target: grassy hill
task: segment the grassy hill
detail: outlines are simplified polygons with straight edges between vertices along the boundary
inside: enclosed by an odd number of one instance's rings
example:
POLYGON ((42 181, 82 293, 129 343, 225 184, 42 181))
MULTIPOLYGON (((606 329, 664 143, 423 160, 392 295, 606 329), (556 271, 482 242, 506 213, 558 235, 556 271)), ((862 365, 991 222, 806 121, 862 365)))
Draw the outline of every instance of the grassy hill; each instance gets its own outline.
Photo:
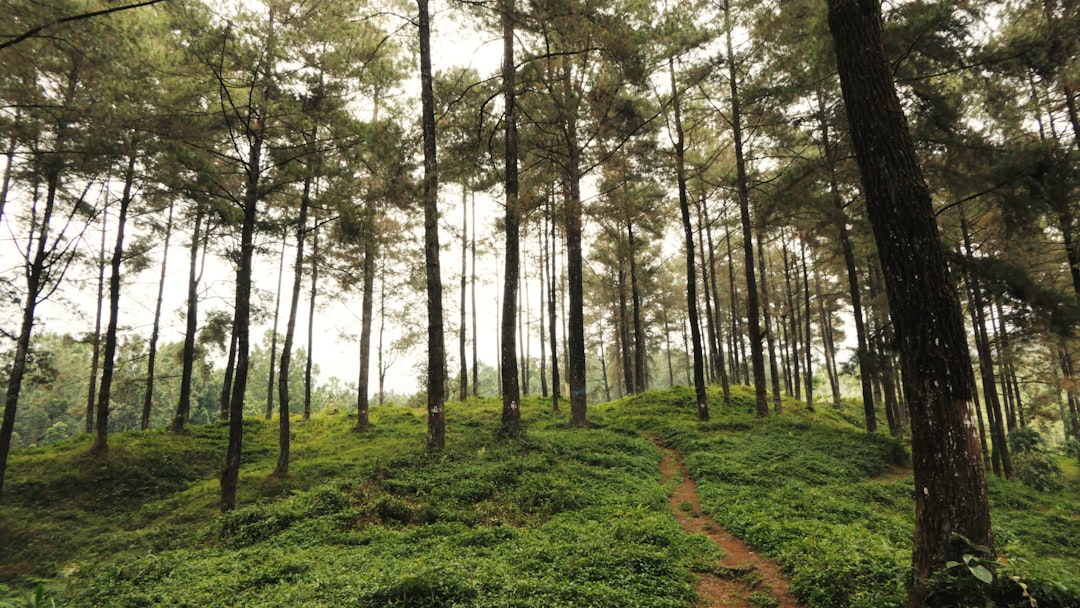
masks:
MULTIPOLYGON (((570 427, 567 413, 549 413, 547 404, 525 400, 526 439, 509 444, 494 440, 500 405, 493 399, 448 404, 448 451, 438 456, 424 454, 424 412, 394 406, 374 409, 372 431, 356 435, 346 414, 328 414, 293 423, 292 475, 284 479, 270 477, 276 458, 277 422, 247 421, 238 510, 221 516, 216 507, 227 429, 219 424, 195 428, 180 437, 161 431, 117 435, 104 458, 89 456, 89 439, 13 454, 0 509, 0 599, 0 605, 54 601, 57 606, 522 606, 692 607, 696 572, 724 573, 718 548, 703 536, 683 533, 666 504, 673 485, 661 483, 654 437, 683 454, 708 515, 783 566, 799 599, 809 607, 902 606, 911 548, 913 491, 903 446, 881 435, 869 435, 845 421, 845 412, 823 405, 815 415, 790 402, 785 415, 759 420, 753 416, 751 393, 737 389, 730 408, 712 394, 713 422, 695 422, 692 392, 677 387, 591 408, 589 431, 570 427), (27 596, 40 583, 42 597, 27 596)), ((1080 474, 1073 468, 1069 489, 1052 496, 1014 483, 991 480, 995 534, 1003 562, 998 583, 1021 600, 1019 576, 1043 606, 1080 606, 1080 474)), ((944 577, 939 588, 963 594, 959 581, 944 577)))

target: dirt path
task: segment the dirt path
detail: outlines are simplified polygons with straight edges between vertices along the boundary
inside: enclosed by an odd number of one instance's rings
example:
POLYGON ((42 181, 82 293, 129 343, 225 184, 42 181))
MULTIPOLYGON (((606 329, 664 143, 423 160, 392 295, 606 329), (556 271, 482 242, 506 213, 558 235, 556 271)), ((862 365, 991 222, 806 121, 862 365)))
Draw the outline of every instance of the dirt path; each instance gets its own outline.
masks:
POLYGON ((753 552, 744 542, 728 533, 709 517, 701 513, 695 482, 691 479, 679 454, 658 443, 664 454, 660 465, 662 480, 666 483, 680 477, 682 481, 675 489, 669 501, 672 511, 680 525, 689 532, 707 535, 722 548, 725 554, 722 566, 733 571, 729 577, 708 573, 699 574, 697 589, 700 608, 755 608, 763 606, 774 606, 780 608, 800 608, 777 564, 753 552))

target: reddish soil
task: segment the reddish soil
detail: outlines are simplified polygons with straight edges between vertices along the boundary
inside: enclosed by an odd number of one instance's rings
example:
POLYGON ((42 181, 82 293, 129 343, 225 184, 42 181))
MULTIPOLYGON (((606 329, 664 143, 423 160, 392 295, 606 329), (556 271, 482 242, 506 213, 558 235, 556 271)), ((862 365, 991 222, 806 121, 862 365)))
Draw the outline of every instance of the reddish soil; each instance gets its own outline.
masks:
POLYGON ((682 527, 689 532, 707 535, 722 548, 725 556, 720 565, 732 571, 731 576, 722 576, 706 573, 700 575, 696 587, 699 598, 697 606, 704 608, 753 608, 763 605, 762 593, 770 596, 778 608, 800 608, 777 564, 755 553, 741 540, 728 533, 709 517, 701 513, 695 482, 691 479, 679 454, 660 445, 664 455, 660 465, 662 479, 666 483, 681 477, 681 482, 675 489, 669 501, 674 515, 682 527))

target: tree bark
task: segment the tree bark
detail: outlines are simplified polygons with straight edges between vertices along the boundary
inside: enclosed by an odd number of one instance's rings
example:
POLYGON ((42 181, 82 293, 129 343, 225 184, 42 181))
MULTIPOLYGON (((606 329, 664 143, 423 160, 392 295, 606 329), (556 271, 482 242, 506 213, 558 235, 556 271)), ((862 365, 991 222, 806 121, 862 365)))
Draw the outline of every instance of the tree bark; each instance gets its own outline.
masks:
POLYGON ((149 343, 149 351, 147 367, 147 377, 140 425, 142 430, 147 430, 149 426, 153 400, 153 394, 155 374, 155 365, 160 324, 161 311, 163 300, 168 258, 168 253, 172 230, 174 203, 170 202, 165 231, 165 237, 157 297, 151 335, 149 343))
POLYGON ((427 308, 428 323, 427 396, 428 421, 427 444, 428 451, 436 452, 445 449, 445 350, 443 326, 442 288, 439 255, 440 251, 438 229, 438 171, 430 38, 430 18, 427 0, 417 0, 420 54, 424 168, 423 189, 426 279, 428 301, 427 308))
POLYGON ((557 329, 558 325, 556 305, 556 294, 558 282, 557 265, 557 237, 556 230, 557 225, 553 192, 548 192, 548 213, 551 224, 550 238, 551 242, 551 253, 549 257, 550 274, 548 283, 547 302, 549 322, 552 377, 552 411, 558 412, 562 386, 560 376, 558 360, 558 348, 557 329))
POLYGON ((241 233, 240 263, 237 270, 234 320, 233 325, 237 345, 235 366, 228 411, 229 419, 229 437, 225 466, 221 479, 221 512, 228 512, 236 508, 236 495, 243 441, 243 412, 249 369, 251 295, 254 248, 254 235, 258 213, 259 191, 265 131, 264 119, 260 116, 249 115, 251 122, 247 127, 247 138, 250 144, 247 166, 241 233))
POLYGON ((711 296, 715 306, 715 318, 712 312, 708 313, 715 326, 717 351, 716 352, 717 369, 722 390, 724 405, 730 405, 730 383, 724 351, 724 336, 720 300, 716 277, 716 262, 715 249, 711 229, 712 223, 709 213, 707 201, 702 199, 703 215, 705 219, 706 243, 708 250, 707 260, 709 271, 709 284, 704 287, 711 296))
MULTIPOLYGON (((189 252, 189 266, 186 319, 186 329, 182 357, 182 369, 178 403, 171 427, 172 432, 183 432, 188 421, 189 417, 195 354, 195 341, 198 324, 198 280, 197 265, 203 215, 202 205, 196 204, 193 232, 189 252)), ((230 334, 230 355, 234 352, 232 348, 232 337, 230 334)), ((228 369, 231 369, 231 356, 230 357, 228 369)))
POLYGON ((118 342, 118 329, 121 265, 123 257, 123 245, 127 216, 133 196, 132 192, 135 176, 135 155, 131 154, 128 160, 117 223, 117 233, 111 263, 111 271, 109 283, 110 298, 109 303, 109 316, 102 359, 102 374, 96 407, 95 437, 90 451, 99 453, 107 450, 109 409, 111 396, 112 381, 115 370, 115 361, 118 342))
POLYGON ((317 220, 312 230, 311 281, 311 288, 309 300, 308 323, 307 358, 305 364, 304 377, 305 381, 304 390, 304 399, 303 420, 309 420, 311 415, 313 381, 312 377, 314 352, 314 326, 318 281, 319 257, 319 225, 317 220))
POLYGON ((690 215, 687 191, 685 160, 685 140, 681 112, 681 99, 674 66, 674 59, 670 58, 669 63, 675 131, 675 164, 680 210, 684 233, 684 241, 687 277, 686 281, 688 314, 693 354, 693 378, 697 403, 698 420, 705 421, 709 420, 709 409, 707 400, 701 335, 698 319, 693 231, 690 215))
MULTIPOLYGON (((59 187, 61 167, 50 166, 46 168, 47 189, 45 206, 38 229, 37 240, 32 259, 29 255, 28 264, 25 272, 26 292, 20 329, 8 378, 8 384, 5 397, 3 419, 0 425, 0 496, 2 494, 7 462, 10 451, 18 401, 26 369, 36 308, 43 289, 49 249, 49 229, 59 187)), ((32 225, 31 236, 34 229, 32 225)))
POLYGON ((272 418, 276 368, 278 335, 277 330, 279 318, 281 300, 283 273, 284 269, 286 240, 283 233, 281 250, 279 258, 279 268, 273 320, 271 331, 271 346, 269 362, 266 409, 265 417, 268 421, 272 418))
POLYGON ((928 592, 928 579, 933 572, 944 569, 948 560, 963 561, 963 554, 975 551, 993 556, 994 548, 984 470, 979 455, 972 404, 974 382, 959 303, 941 244, 929 194, 894 86, 882 38, 883 25, 879 0, 829 0, 829 24, 835 47, 844 100, 883 272, 900 354, 905 394, 911 408, 916 511, 913 558, 914 580, 909 592, 909 607, 921 606, 928 592))
MULTIPOLYGON (((289 377, 302 282, 305 240, 312 182, 312 176, 305 177, 296 229, 296 256, 293 269, 293 279, 288 320, 282 350, 278 383, 279 407, 279 455, 273 475, 284 476, 288 474, 291 448, 290 431, 291 413, 290 408, 289 377)), ((316 141, 317 129, 313 126, 309 141, 316 141)), ((306 358, 310 361, 312 355, 309 351, 306 358)))
POLYGON ((468 239, 468 212, 467 201, 468 187, 467 183, 462 183, 462 224, 461 257, 460 300, 459 333, 459 354, 460 364, 459 401, 465 401, 468 396, 468 366, 466 354, 467 328, 466 321, 467 265, 468 239))
POLYGON ((725 22, 728 72, 731 101, 731 123, 735 154, 737 178, 737 188, 741 219, 744 257, 744 268, 746 277, 748 332, 750 341, 751 359, 757 416, 766 417, 769 412, 764 362, 763 337, 760 322, 760 309, 754 257, 753 236, 751 224, 748 180, 743 146, 742 121, 741 107, 732 39, 731 11, 728 0, 724 0, 725 22))
POLYGON ((780 384, 775 347, 775 337, 772 329, 767 277, 767 268, 761 234, 761 227, 757 234, 757 249, 758 265, 760 269, 761 305, 762 316, 764 323, 764 331, 768 348, 769 364, 774 413, 778 414, 782 413, 780 384))
POLYGON ((516 6, 514 0, 504 0, 502 10, 503 46, 502 71, 503 84, 505 141, 504 152, 505 232, 505 265, 501 335, 502 408, 500 433, 507 437, 517 437, 521 431, 520 404, 521 394, 518 377, 517 346, 515 328, 520 262, 519 232, 521 217, 519 202, 517 120, 516 115, 516 69, 514 55, 514 23, 516 6))
POLYGON ((102 308, 104 300, 104 287, 106 243, 108 202, 106 199, 102 213, 102 230, 99 250, 97 292, 95 315, 95 326, 92 344, 91 366, 85 414, 85 432, 89 434, 94 432, 95 404, 98 374, 100 366, 102 308))
MULTIPOLYGON (((370 346, 373 317, 375 264, 377 255, 374 225, 375 203, 370 197, 365 203, 365 227, 363 237, 363 286, 358 383, 357 384, 357 422, 355 428, 357 432, 366 431, 370 425, 369 403, 370 363, 370 346)), ((379 366, 380 372, 379 393, 381 401, 383 391, 381 365, 380 361, 379 366)), ((380 317, 384 314, 384 300, 380 301, 380 317)), ((381 330, 380 332, 380 354, 381 352, 381 330)), ((381 293, 385 294, 385 285, 381 293)))

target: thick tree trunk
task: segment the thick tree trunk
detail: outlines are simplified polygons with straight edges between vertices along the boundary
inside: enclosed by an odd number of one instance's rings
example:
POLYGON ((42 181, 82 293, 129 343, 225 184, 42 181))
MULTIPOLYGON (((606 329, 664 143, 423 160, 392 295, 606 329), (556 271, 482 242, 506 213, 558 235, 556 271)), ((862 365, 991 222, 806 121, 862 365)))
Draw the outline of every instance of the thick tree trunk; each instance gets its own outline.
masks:
MULTIPOLYGON (((186 329, 182 355, 182 369, 178 403, 171 426, 172 432, 183 432, 188 421, 189 417, 195 355, 195 341, 198 324, 198 286, 199 280, 197 268, 199 245, 201 235, 203 212, 201 205, 196 203, 193 232, 189 250, 189 264, 186 319, 186 329)), ((231 370, 233 341, 230 334, 230 355, 227 370, 231 370)))
POLYGON ((442 451, 445 447, 445 414, 444 407, 445 385, 445 350, 443 326, 442 288, 439 255, 440 251, 438 229, 438 176, 436 136, 430 39, 430 19, 427 0, 417 0, 420 52, 424 172, 423 187, 426 281, 428 301, 427 309, 428 317, 427 401, 428 417, 427 451, 442 451))
POLYGON ((737 188, 741 219, 747 295, 747 315, 757 415, 761 417, 767 416, 769 412, 764 361, 763 338, 761 326, 759 298, 755 268, 752 224, 750 214, 749 187, 743 145, 741 105, 738 87, 738 79, 733 50, 731 14, 728 0, 724 0, 724 4, 728 73, 731 103, 731 123, 735 154, 737 179, 737 188))
MULTIPOLYGON (((583 309, 584 305, 583 282, 582 227, 582 205, 580 188, 581 172, 580 150, 577 133, 577 117, 572 114, 566 118, 565 133, 568 152, 566 230, 566 240, 569 308, 568 315, 568 342, 569 356, 567 360, 571 407, 571 420, 575 426, 584 427, 588 426, 587 415, 586 361, 583 309)), ((569 90, 570 84, 569 56, 564 56, 565 65, 563 75, 565 85, 569 90)))
POLYGON ((909 594, 909 607, 921 606, 927 594, 929 576, 974 550, 992 555, 994 548, 986 486, 972 408, 974 382, 959 303, 942 248, 927 188, 892 80, 890 66, 883 47, 881 10, 878 0, 829 0, 829 19, 854 146, 884 274, 892 318, 899 347, 905 393, 911 407, 916 515, 913 558, 914 581, 909 594))
POLYGON ((141 430, 149 429, 153 398, 155 371, 155 365, 159 333, 161 312, 163 300, 168 258, 168 253, 172 230, 174 204, 170 202, 165 231, 165 237, 157 297, 151 335, 149 343, 149 351, 147 367, 147 377, 141 419, 141 430))
POLYGON ((517 317, 517 293, 519 278, 520 247, 519 238, 521 216, 519 202, 518 163, 518 145, 516 117, 516 69, 514 55, 514 23, 516 7, 514 0, 505 0, 502 8, 503 48, 502 75, 503 79, 505 142, 504 152, 505 232, 506 259, 504 280, 501 337, 502 408, 500 432, 507 437, 517 437, 521 431, 520 405, 521 393, 517 373, 517 344, 514 324, 517 317))
POLYGON ((693 230, 691 221, 687 191, 685 160, 685 137, 682 124, 680 95, 674 65, 674 59, 669 59, 669 68, 672 90, 672 101, 675 130, 675 163, 679 202, 684 234, 684 241, 687 277, 686 281, 688 312, 693 353, 693 379, 699 420, 706 421, 710 418, 706 392, 704 366, 700 331, 698 320, 693 230))
POLYGON ((128 160, 117 223, 117 233, 111 263, 111 271, 109 283, 109 318, 106 332, 102 364, 102 374, 96 407, 95 435, 91 451, 100 453, 108 448, 108 423, 112 384, 115 368, 115 361, 118 344, 118 329, 121 265, 124 251, 123 246, 127 216, 133 196, 132 192, 135 176, 135 156, 133 153, 128 160))

